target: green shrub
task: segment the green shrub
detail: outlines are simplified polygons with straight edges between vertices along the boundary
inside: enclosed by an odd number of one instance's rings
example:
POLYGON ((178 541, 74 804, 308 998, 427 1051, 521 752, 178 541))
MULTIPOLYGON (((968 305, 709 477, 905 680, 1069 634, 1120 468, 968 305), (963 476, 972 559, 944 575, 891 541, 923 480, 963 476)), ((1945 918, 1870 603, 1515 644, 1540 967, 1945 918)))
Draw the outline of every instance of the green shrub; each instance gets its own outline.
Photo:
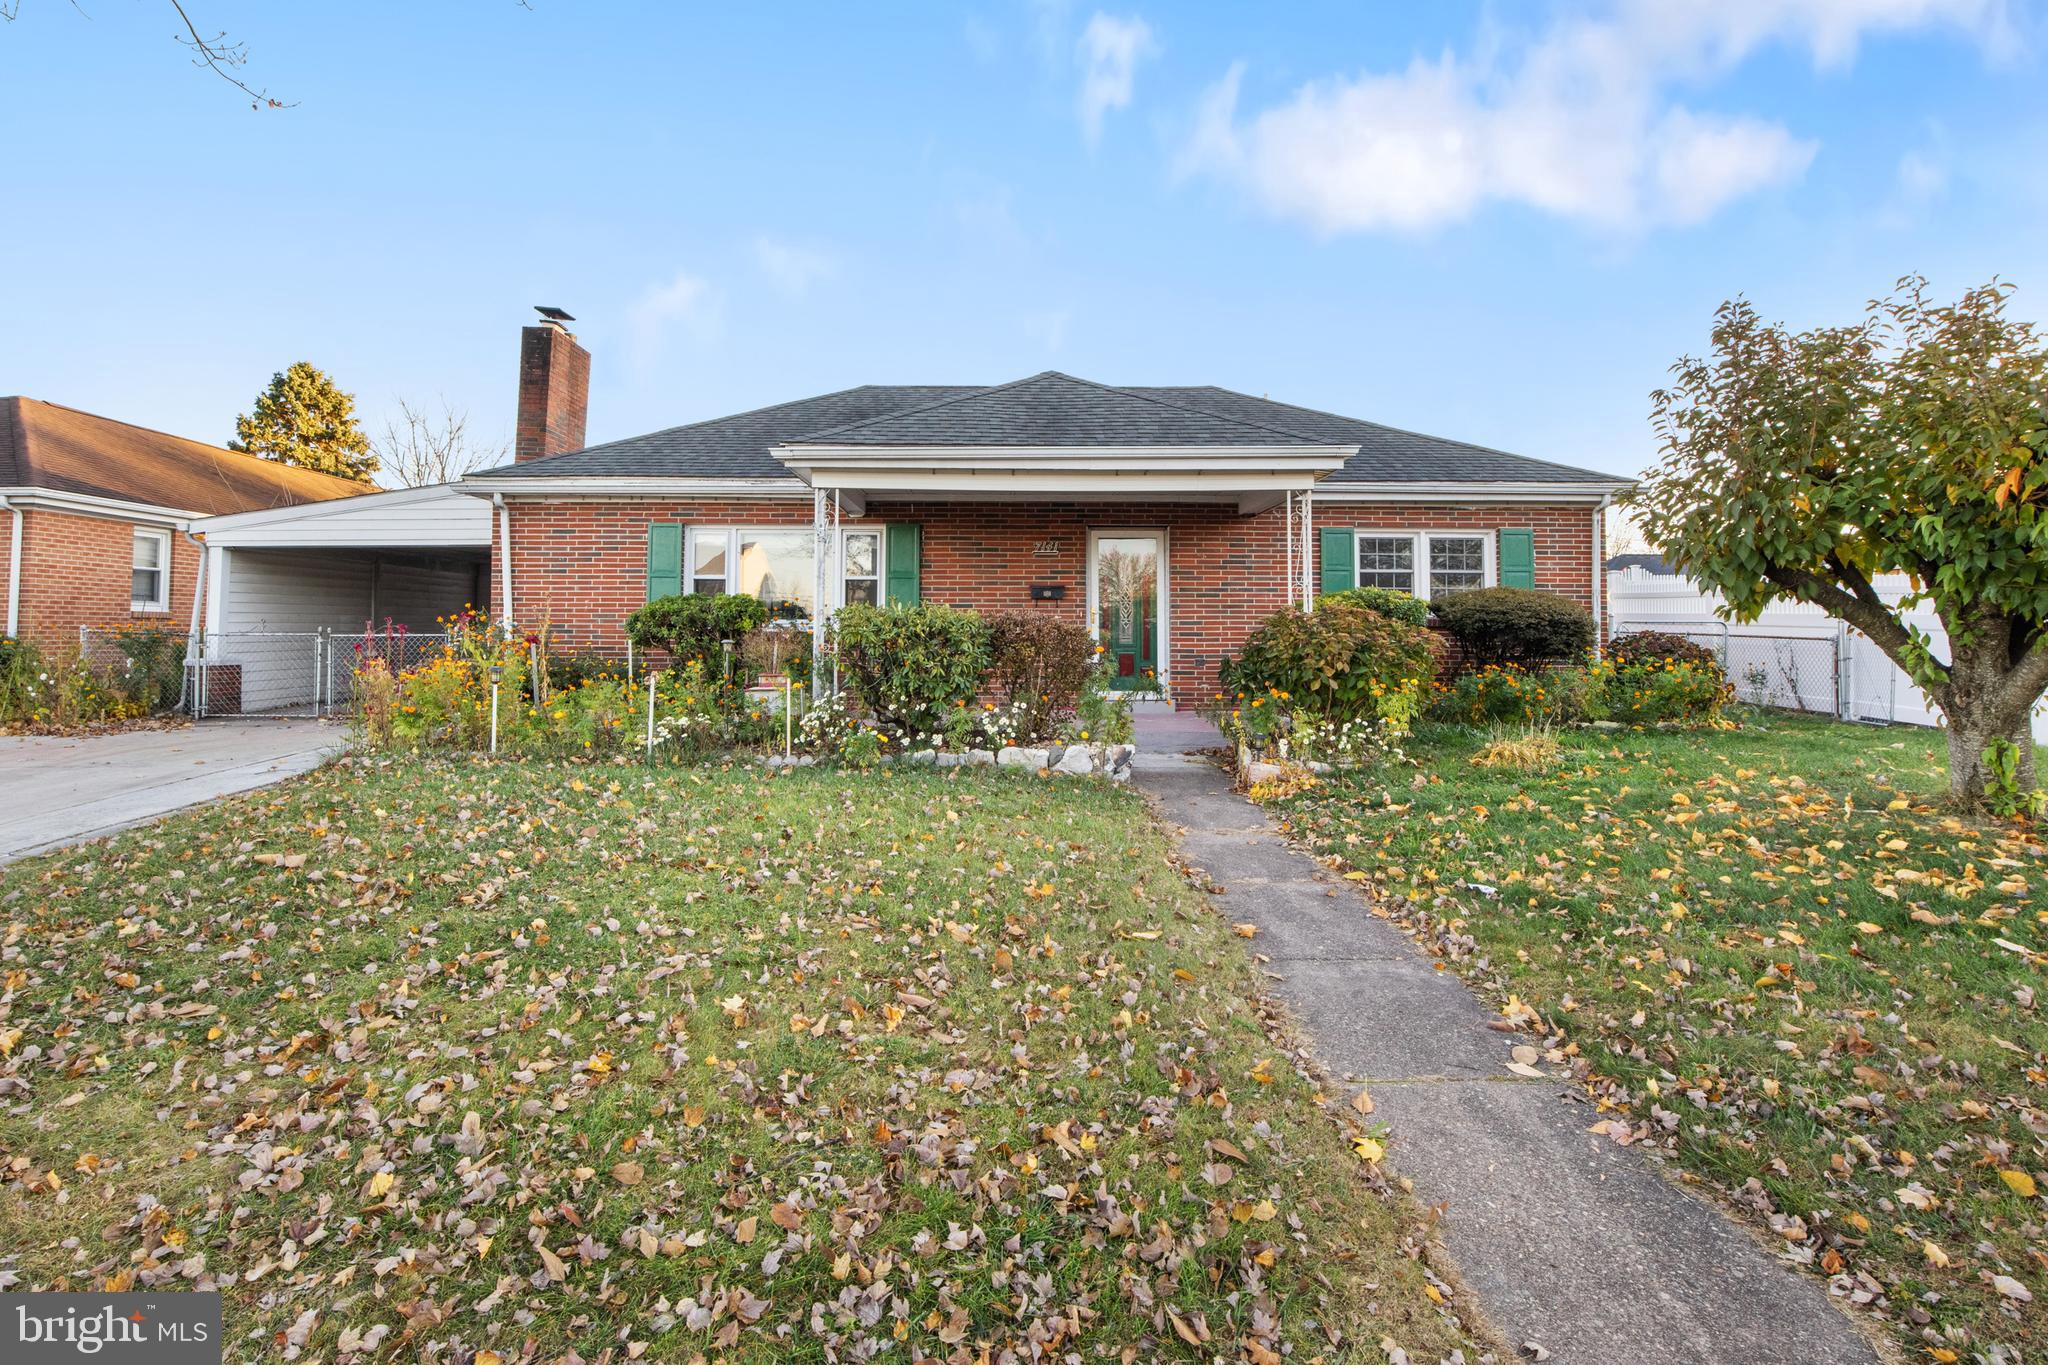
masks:
POLYGON ((974 699, 990 665, 990 627, 977 613, 931 603, 906 608, 852 604, 842 608, 833 620, 832 640, 842 682, 873 718, 909 741, 925 741, 944 732, 947 716, 960 702, 974 699))
POLYGON ((1311 613, 1290 606, 1267 618, 1249 636, 1239 657, 1224 664, 1222 676, 1232 695, 1223 698, 1227 709, 1263 708, 1277 702, 1324 720, 1374 719, 1405 729, 1427 695, 1437 662, 1425 629, 1334 596, 1311 613))
POLYGON ((1427 625, 1430 613, 1429 604, 1409 593, 1380 587, 1364 586, 1324 595, 1318 598, 1318 606, 1328 603, 1347 603, 1376 611, 1385 616, 1419 627, 1427 625))
POLYGON ((1515 665, 1489 665, 1462 673, 1438 687, 1429 709, 1430 718, 1448 723, 1481 726, 1504 723, 1533 724, 1578 719, 1582 713, 1589 684, 1587 670, 1576 666, 1534 670, 1515 665))
POLYGON ((1581 657, 1590 649, 1594 635, 1591 618, 1586 609, 1561 595, 1528 589, 1498 587, 1460 592, 1437 600, 1432 604, 1439 622, 1463 645, 1475 664, 1524 664, 1581 657))
POLYGON ((1083 626, 1042 611, 1013 611, 993 614, 985 618, 989 631, 990 677, 1003 703, 1009 707, 1026 742, 1051 736, 1057 718, 1074 710, 1091 675, 1096 656, 1096 643, 1083 626))
POLYGON ((118 671, 92 666, 74 650, 47 650, 28 640, 0 636, 0 726, 40 731, 65 731, 93 723, 136 718, 148 714, 150 705, 130 694, 125 669, 118 671))
MULTIPOLYGON (((708 669, 716 670, 723 662, 725 641, 733 642, 732 665, 735 675, 744 672, 746 653, 741 647, 745 637, 768 621, 767 607, 755 597, 736 594, 685 594, 655 599, 632 614, 626 622, 626 633, 638 650, 662 652, 677 666, 693 659, 702 660, 708 669)), ((742 684, 752 679, 740 677, 742 684)))
POLYGON ((1678 662, 1667 664, 1660 659, 1620 668, 1611 660, 1600 660, 1588 670, 1591 681, 1583 710, 1586 719, 1634 724, 1669 722, 1698 724, 1714 721, 1734 694, 1717 663, 1678 662))
POLYGON ((1659 631, 1639 631, 1614 636, 1607 646, 1606 657, 1618 667, 1624 668, 1653 663, 1688 663, 1711 666, 1719 662, 1714 651, 1683 636, 1659 631))

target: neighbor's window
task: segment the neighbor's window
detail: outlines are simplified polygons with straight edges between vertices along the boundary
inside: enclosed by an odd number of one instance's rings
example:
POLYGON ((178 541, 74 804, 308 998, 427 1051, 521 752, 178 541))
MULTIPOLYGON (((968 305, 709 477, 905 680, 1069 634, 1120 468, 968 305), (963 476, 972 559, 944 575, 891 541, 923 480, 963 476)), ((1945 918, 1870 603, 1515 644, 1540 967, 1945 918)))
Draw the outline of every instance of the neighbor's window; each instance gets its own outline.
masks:
POLYGON ((813 535, 811 531, 774 530, 754 531, 743 530, 738 533, 737 581, 731 591, 757 597, 769 607, 771 618, 800 619, 810 617, 814 598, 813 535))
POLYGON ((845 533, 843 548, 843 603, 878 605, 881 599, 880 586, 881 537, 879 532, 862 531, 845 533))
POLYGON ((1415 541, 1413 536, 1373 536, 1361 535, 1356 538, 1358 562, 1357 585, 1364 587, 1374 587, 1413 593, 1415 589, 1415 541))
POLYGON ((1435 535, 1428 538, 1429 585, 1428 594, 1432 598, 1465 590, 1485 587, 1485 537, 1475 535, 1435 535))
POLYGON ((689 533, 688 566, 688 591, 697 594, 721 594, 727 591, 730 532, 726 530, 701 531, 693 529, 689 533))
POLYGON ((136 529, 133 538, 131 604, 135 612, 164 612, 169 610, 169 581, 170 536, 168 531, 136 529))

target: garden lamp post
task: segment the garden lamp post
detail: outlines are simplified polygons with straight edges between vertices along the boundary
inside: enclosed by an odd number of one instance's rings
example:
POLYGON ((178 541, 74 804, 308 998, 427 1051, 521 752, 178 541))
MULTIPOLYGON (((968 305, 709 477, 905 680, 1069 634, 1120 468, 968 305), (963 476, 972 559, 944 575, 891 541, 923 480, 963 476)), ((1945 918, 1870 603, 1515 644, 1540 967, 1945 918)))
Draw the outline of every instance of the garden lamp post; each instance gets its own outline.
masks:
POLYGON ((488 669, 491 686, 491 724, 490 753, 495 756, 498 746, 499 694, 503 668, 501 664, 492 664, 488 669))

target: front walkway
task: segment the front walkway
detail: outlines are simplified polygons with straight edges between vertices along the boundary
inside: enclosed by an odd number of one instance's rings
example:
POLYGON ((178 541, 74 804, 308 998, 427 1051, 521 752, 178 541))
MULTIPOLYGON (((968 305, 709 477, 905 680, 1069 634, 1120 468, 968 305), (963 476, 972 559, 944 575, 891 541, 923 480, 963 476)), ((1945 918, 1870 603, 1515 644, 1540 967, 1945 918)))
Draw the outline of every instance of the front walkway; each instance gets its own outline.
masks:
POLYGON ((130 731, 88 736, 0 736, 0 772, 6 801, 0 808, 0 863, 116 832, 190 806, 273 783, 311 769, 341 747, 346 731, 336 724, 307 720, 208 721, 182 729, 130 731))
POLYGON ((1498 1019, 1454 975, 1439 969, 1394 925, 1371 914, 1358 890, 1285 843, 1259 809, 1232 792, 1226 773, 1174 750, 1217 743, 1146 718, 1134 778, 1168 822, 1184 827, 1183 855, 1222 886, 1217 908, 1231 920, 1259 926, 1252 947, 1267 960, 1277 988, 1337 1081, 1366 1087, 1392 1134, 1388 1158, 1424 1205, 1445 1205, 1444 1240, 1486 1313, 1512 1344, 1536 1343, 1561 1365, 1784 1361, 1869 1365, 1879 1357, 1817 1283, 1779 1264, 1717 1208, 1673 1184, 1644 1157, 1585 1130, 1600 1118, 1564 1075, 1527 1078, 1509 1071, 1511 1047, 1531 1040, 1493 1029, 1498 1019))

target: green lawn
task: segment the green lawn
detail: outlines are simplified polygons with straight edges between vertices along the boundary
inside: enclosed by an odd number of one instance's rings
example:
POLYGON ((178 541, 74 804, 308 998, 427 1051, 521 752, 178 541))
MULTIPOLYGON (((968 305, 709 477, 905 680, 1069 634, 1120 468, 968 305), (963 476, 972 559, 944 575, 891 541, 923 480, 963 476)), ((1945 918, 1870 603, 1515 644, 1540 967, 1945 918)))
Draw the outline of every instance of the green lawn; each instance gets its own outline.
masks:
POLYGON ((1128 791, 986 771, 851 774, 360 760, 91 848, 0 869, 0 1284, 72 1289, 219 1284, 226 1292, 230 1359, 273 1358, 294 1343, 321 1360, 502 1359, 648 1359, 989 1361, 1009 1352, 1094 1359, 1383 1360, 1382 1341, 1419 1362, 1476 1349, 1463 1296, 1424 1267, 1425 1220, 1352 1145, 1341 1094, 1322 1097, 1266 1038, 1245 946, 1173 869, 1167 843, 1128 791))
POLYGON ((1985 1359, 1997 1344, 2048 1357, 2048 950, 2048 864, 2037 834, 1953 820, 1935 805, 1945 788, 1941 734, 1749 715, 1740 730, 1712 733, 1563 731, 1559 764, 1534 774, 1473 766, 1484 736, 1460 730, 1426 731, 1410 749, 1421 766, 1326 784, 1288 802, 1283 813, 1297 837, 1375 886, 1382 907, 1514 1013, 1546 1032, 1600 1106, 1594 1126, 1613 1140, 1662 1148, 1847 1299, 1865 1303, 1934 1360, 1985 1359))

